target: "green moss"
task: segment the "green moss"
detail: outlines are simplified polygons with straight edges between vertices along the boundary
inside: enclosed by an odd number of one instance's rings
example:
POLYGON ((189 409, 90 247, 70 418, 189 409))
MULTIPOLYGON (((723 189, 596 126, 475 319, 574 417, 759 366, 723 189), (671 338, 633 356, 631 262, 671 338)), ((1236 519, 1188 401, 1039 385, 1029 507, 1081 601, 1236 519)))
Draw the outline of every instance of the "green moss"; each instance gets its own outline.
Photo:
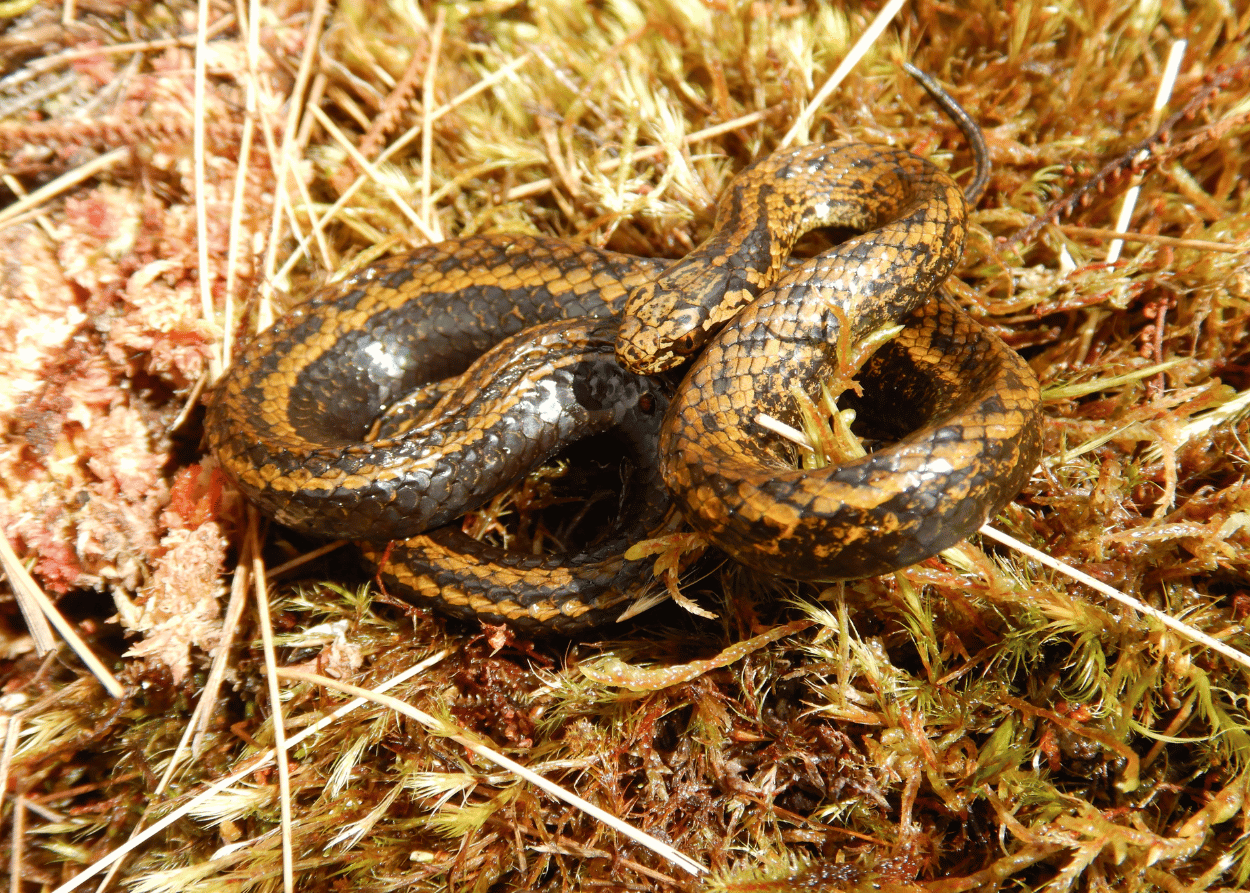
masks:
MULTIPOLYGON (((280 584, 272 604, 282 662, 320 666, 350 655, 354 683, 375 684, 437 651, 447 656, 391 693, 467 731, 698 860, 719 877, 709 890, 792 889, 781 879, 802 871, 806 889, 1231 890, 1250 881, 1244 798, 1250 764, 1249 671, 999 547, 975 542, 893 576, 825 589, 758 580, 735 568, 701 565, 687 592, 722 619, 662 618, 580 643, 488 642, 479 631, 392 606, 360 589, 280 584), (803 611, 817 624, 689 681, 643 695, 589 681, 576 666, 608 650, 631 663, 666 666, 711 656, 803 611)), ((811 120, 810 139, 854 138, 910 146, 956 172, 971 166, 963 139, 896 66, 903 55, 944 80, 986 129, 996 173, 972 221, 960 298, 1025 354, 1046 387, 1045 465, 997 523, 1022 539, 1244 650, 1250 649, 1250 499, 1247 495, 1250 283, 1244 242, 1250 230, 1244 72, 1202 106, 1137 173, 1142 191, 1131 228, 1146 235, 1242 244, 1240 254, 1164 242, 1129 243, 1118 265, 1100 263, 1130 173, 1116 173, 1081 206, 1025 244, 1006 240, 1151 133, 1152 92, 1172 38, 1190 41, 1172 110, 1200 90, 1204 76, 1247 55, 1246 24, 1227 3, 995 3, 979 0, 958 7, 914 3, 811 120)), ((308 195, 292 188, 278 243, 279 266, 318 221, 323 231, 289 270, 293 295, 334 269, 425 241, 402 204, 432 233, 543 232, 650 255, 681 256, 709 230, 715 198, 733 173, 773 148, 867 24, 861 11, 821 4, 529 0, 452 4, 349 3, 331 11, 311 96, 354 145, 373 144, 378 176, 365 176, 318 122, 296 143, 308 195), (424 139, 424 75, 435 18, 443 22, 433 77, 435 116, 424 139), (727 131, 687 142, 689 135, 730 121, 727 131), (484 91, 458 97, 510 64, 484 91)), ((293 846, 298 889, 392 890, 692 889, 680 869, 414 722, 368 704, 292 751, 293 846)), ((28 707, 8 778, 38 810, 26 813, 23 862, 46 889, 121 844, 150 806, 149 823, 273 741, 258 638, 248 613, 227 686, 194 760, 180 769, 168 794, 152 794, 185 729, 207 666, 178 691, 158 671, 118 661, 134 695, 116 709, 70 665, 9 659, 10 687, 28 707)), ((122 863, 120 882, 139 890, 281 889, 277 775, 263 769, 170 826, 122 863)), ((264 10, 262 83, 279 93, 297 68, 308 4, 292 1, 264 10)), ((288 735, 339 703, 339 695, 287 684, 288 735)), ((209 88, 245 108, 230 79, 247 74, 223 62, 209 88)), ((214 39, 222 60, 245 59, 243 37, 231 26, 214 39)), ((275 188, 265 151, 256 151, 252 176, 267 194, 275 188)), ((256 219, 243 243, 260 244, 271 230, 256 219)), ((5 22, 10 48, 33 23, 5 22)), ((150 15, 173 28, 185 6, 150 15)), ((138 191, 146 181, 138 172, 114 172, 138 191)), ((143 77, 170 76, 145 56, 143 77)))

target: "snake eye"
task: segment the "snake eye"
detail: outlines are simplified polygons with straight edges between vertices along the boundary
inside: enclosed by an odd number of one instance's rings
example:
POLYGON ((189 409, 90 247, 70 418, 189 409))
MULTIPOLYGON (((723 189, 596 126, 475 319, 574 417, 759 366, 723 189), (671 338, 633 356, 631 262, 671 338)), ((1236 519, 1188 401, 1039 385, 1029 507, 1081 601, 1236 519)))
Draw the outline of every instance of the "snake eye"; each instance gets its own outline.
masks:
POLYGON ((673 341, 673 348, 674 353, 680 356, 688 356, 695 352, 697 346, 695 337, 693 333, 688 333, 673 341))

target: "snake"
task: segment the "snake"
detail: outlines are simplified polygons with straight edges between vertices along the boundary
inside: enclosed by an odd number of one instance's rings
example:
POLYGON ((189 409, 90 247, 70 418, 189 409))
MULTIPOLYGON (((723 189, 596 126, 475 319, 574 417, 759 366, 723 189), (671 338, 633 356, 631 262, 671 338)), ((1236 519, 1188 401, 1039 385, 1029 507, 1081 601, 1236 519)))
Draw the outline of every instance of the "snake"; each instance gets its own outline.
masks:
MULTIPOLYGON (((206 438, 221 468, 248 500, 280 523, 310 537, 355 539, 382 585, 408 600, 530 632, 574 633, 619 616, 651 576, 651 560, 624 557, 628 544, 688 524, 712 545, 754 570, 802 580, 852 579, 904 568, 964 539, 1019 492, 1041 455, 1038 381, 1022 358, 958 307, 941 286, 962 255, 967 213, 965 195, 942 169, 900 148, 844 141, 776 151, 737 174, 718 203, 711 235, 680 262, 638 257, 564 239, 497 233, 450 240, 382 259, 317 290, 244 348, 214 390, 205 420, 206 438), (627 455, 620 519, 612 532, 575 554, 533 557, 470 539, 454 522, 577 439, 615 431, 627 455), (862 406, 900 440, 852 462, 813 472, 796 468, 794 446, 759 425, 758 414, 796 423, 796 387, 814 397, 836 361, 836 346, 892 323, 905 326, 866 366, 862 377, 875 393, 862 406), (788 261, 796 242, 812 229, 849 227, 861 233, 810 259, 788 261)), ((977 128, 949 96, 920 80, 974 140, 979 162, 986 156, 977 128)))

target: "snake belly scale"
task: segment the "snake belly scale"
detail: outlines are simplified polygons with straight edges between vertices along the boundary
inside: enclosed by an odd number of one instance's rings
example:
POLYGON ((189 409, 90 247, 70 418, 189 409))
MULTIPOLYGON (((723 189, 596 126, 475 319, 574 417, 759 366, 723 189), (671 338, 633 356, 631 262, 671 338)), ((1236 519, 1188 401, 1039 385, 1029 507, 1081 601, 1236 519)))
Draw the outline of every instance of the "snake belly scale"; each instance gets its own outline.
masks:
POLYGON ((384 581, 414 599, 532 630, 570 632, 605 621, 641 584, 650 564, 621 559, 621 545, 676 524, 670 493, 685 521, 733 558, 758 569, 799 579, 838 579, 882 573, 913 563, 961 540, 1017 493, 1041 454, 1037 379, 1015 353, 936 291, 961 256, 966 213, 964 197, 945 172, 900 149, 845 142, 778 152, 739 174, 721 202, 712 236, 676 265, 552 239, 502 235, 450 241, 386 259, 316 293, 246 347, 215 392, 205 427, 221 466, 247 497, 282 523, 314 536, 360 539, 384 581), (610 429, 624 430, 633 458, 629 504, 616 535, 569 560, 515 555, 478 543, 446 525, 543 461, 572 438, 610 429), (917 430, 862 461, 813 473, 795 470, 790 446, 754 422, 758 412, 793 420, 792 386, 816 392, 843 326, 855 338, 893 320, 908 324, 866 372, 889 393, 895 367, 906 368, 926 407, 917 430), (449 376, 460 377, 438 391, 425 415, 402 432, 367 437, 376 419, 416 387, 449 376), (784 260, 799 237, 822 226, 851 226, 865 233, 788 269, 784 260), (656 373, 698 353, 674 394, 656 373))

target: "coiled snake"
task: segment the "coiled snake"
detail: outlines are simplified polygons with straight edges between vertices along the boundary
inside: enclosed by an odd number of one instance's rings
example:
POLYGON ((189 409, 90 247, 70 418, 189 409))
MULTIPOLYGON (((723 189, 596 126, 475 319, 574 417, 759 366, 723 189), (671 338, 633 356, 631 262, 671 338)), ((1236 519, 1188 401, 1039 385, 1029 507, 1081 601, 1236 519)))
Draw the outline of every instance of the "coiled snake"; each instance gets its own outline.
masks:
POLYGON ((1041 454, 1037 380, 1018 355, 962 312, 939 288, 962 254, 966 209, 962 192, 943 171, 901 149, 846 142, 777 152, 738 174, 720 202, 712 236, 676 265, 552 239, 500 234, 453 240, 383 260, 313 294, 251 343, 231 366, 212 399, 206 424, 209 443, 226 473, 250 500, 283 524, 314 536, 358 539, 389 590, 527 630, 570 632, 614 617, 650 571, 650 562, 623 559, 624 545, 675 525, 670 494, 685 521, 733 558, 754 568, 792 578, 822 580, 874 575, 910 565, 963 539, 1017 494, 1041 454), (582 554, 536 559, 476 542, 449 525, 578 437, 613 429, 624 431, 633 460, 624 515, 614 536, 582 554), (866 369, 886 426, 903 429, 909 413, 916 430, 859 461, 814 472, 795 469, 790 444, 756 424, 759 412, 793 423, 795 386, 817 395, 845 325, 856 339, 892 320, 907 326, 866 369), (788 268, 785 260, 803 233, 829 225, 851 227, 864 233, 788 268), (691 357, 692 364, 674 393, 659 372, 691 357))

